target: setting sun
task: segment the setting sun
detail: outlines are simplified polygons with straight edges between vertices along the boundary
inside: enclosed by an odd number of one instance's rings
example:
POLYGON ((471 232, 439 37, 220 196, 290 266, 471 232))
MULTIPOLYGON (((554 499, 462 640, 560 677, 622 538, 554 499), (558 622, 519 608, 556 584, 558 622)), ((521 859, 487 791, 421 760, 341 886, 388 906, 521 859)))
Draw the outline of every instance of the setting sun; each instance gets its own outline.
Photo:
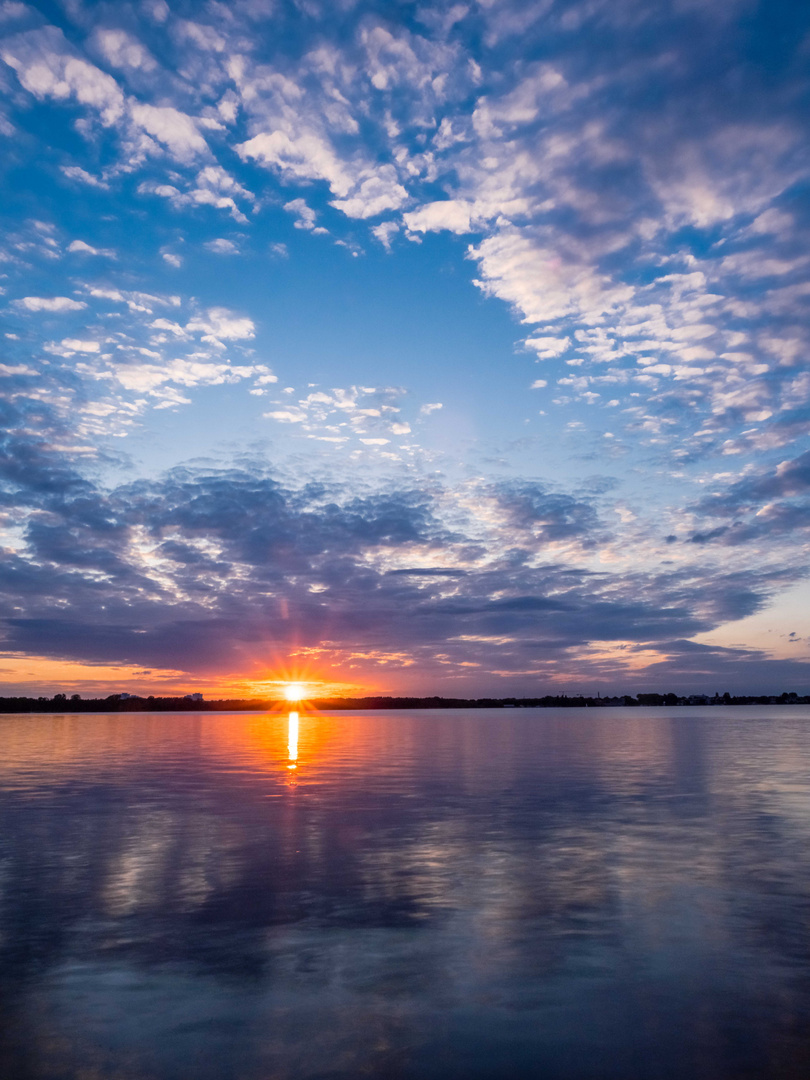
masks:
POLYGON ((285 686, 284 691, 284 695, 287 700, 291 702, 296 702, 301 700, 304 695, 305 687, 299 683, 290 683, 285 686))

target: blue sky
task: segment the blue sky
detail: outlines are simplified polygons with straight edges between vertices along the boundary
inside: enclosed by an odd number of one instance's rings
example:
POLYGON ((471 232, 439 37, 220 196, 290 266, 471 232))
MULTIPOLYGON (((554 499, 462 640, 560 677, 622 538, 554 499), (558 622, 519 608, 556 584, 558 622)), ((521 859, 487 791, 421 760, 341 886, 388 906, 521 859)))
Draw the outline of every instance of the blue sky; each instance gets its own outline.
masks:
POLYGON ((5 691, 264 691, 291 675, 323 688, 465 695, 589 691, 810 689, 807 538, 810 483, 808 333, 810 15, 794 3, 486 0, 433 4, 250 0, 228 3, 25 3, 0 2, 2 215, 3 641, 0 675, 5 691))

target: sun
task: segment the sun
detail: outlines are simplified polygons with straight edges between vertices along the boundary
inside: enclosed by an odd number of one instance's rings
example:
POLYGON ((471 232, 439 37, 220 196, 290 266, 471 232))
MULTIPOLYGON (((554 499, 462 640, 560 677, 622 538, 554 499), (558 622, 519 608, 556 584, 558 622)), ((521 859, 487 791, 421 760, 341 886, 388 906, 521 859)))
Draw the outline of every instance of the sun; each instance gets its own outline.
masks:
POLYGON ((288 683, 284 689, 284 695, 287 700, 291 702, 298 702, 304 697, 305 687, 299 683, 288 683))

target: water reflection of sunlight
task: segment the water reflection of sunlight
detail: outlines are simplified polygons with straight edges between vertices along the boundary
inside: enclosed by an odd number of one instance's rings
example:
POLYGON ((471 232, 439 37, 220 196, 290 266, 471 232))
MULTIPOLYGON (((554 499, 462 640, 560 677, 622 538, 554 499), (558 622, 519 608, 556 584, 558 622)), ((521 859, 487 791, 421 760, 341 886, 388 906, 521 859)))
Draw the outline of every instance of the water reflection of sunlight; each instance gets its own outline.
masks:
POLYGON ((299 716, 297 711, 292 711, 289 713, 288 734, 288 756, 289 758, 288 769, 296 769, 297 765, 298 750, 299 716))

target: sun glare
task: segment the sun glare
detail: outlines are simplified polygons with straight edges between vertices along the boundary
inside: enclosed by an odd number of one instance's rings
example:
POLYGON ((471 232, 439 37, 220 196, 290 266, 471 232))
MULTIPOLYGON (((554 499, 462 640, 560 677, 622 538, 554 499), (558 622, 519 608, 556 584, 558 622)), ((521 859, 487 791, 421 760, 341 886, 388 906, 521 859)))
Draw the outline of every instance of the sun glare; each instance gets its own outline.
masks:
POLYGON ((298 702, 303 698, 305 689, 303 685, 299 683, 289 683, 284 689, 284 694, 286 699, 291 702, 298 702))

